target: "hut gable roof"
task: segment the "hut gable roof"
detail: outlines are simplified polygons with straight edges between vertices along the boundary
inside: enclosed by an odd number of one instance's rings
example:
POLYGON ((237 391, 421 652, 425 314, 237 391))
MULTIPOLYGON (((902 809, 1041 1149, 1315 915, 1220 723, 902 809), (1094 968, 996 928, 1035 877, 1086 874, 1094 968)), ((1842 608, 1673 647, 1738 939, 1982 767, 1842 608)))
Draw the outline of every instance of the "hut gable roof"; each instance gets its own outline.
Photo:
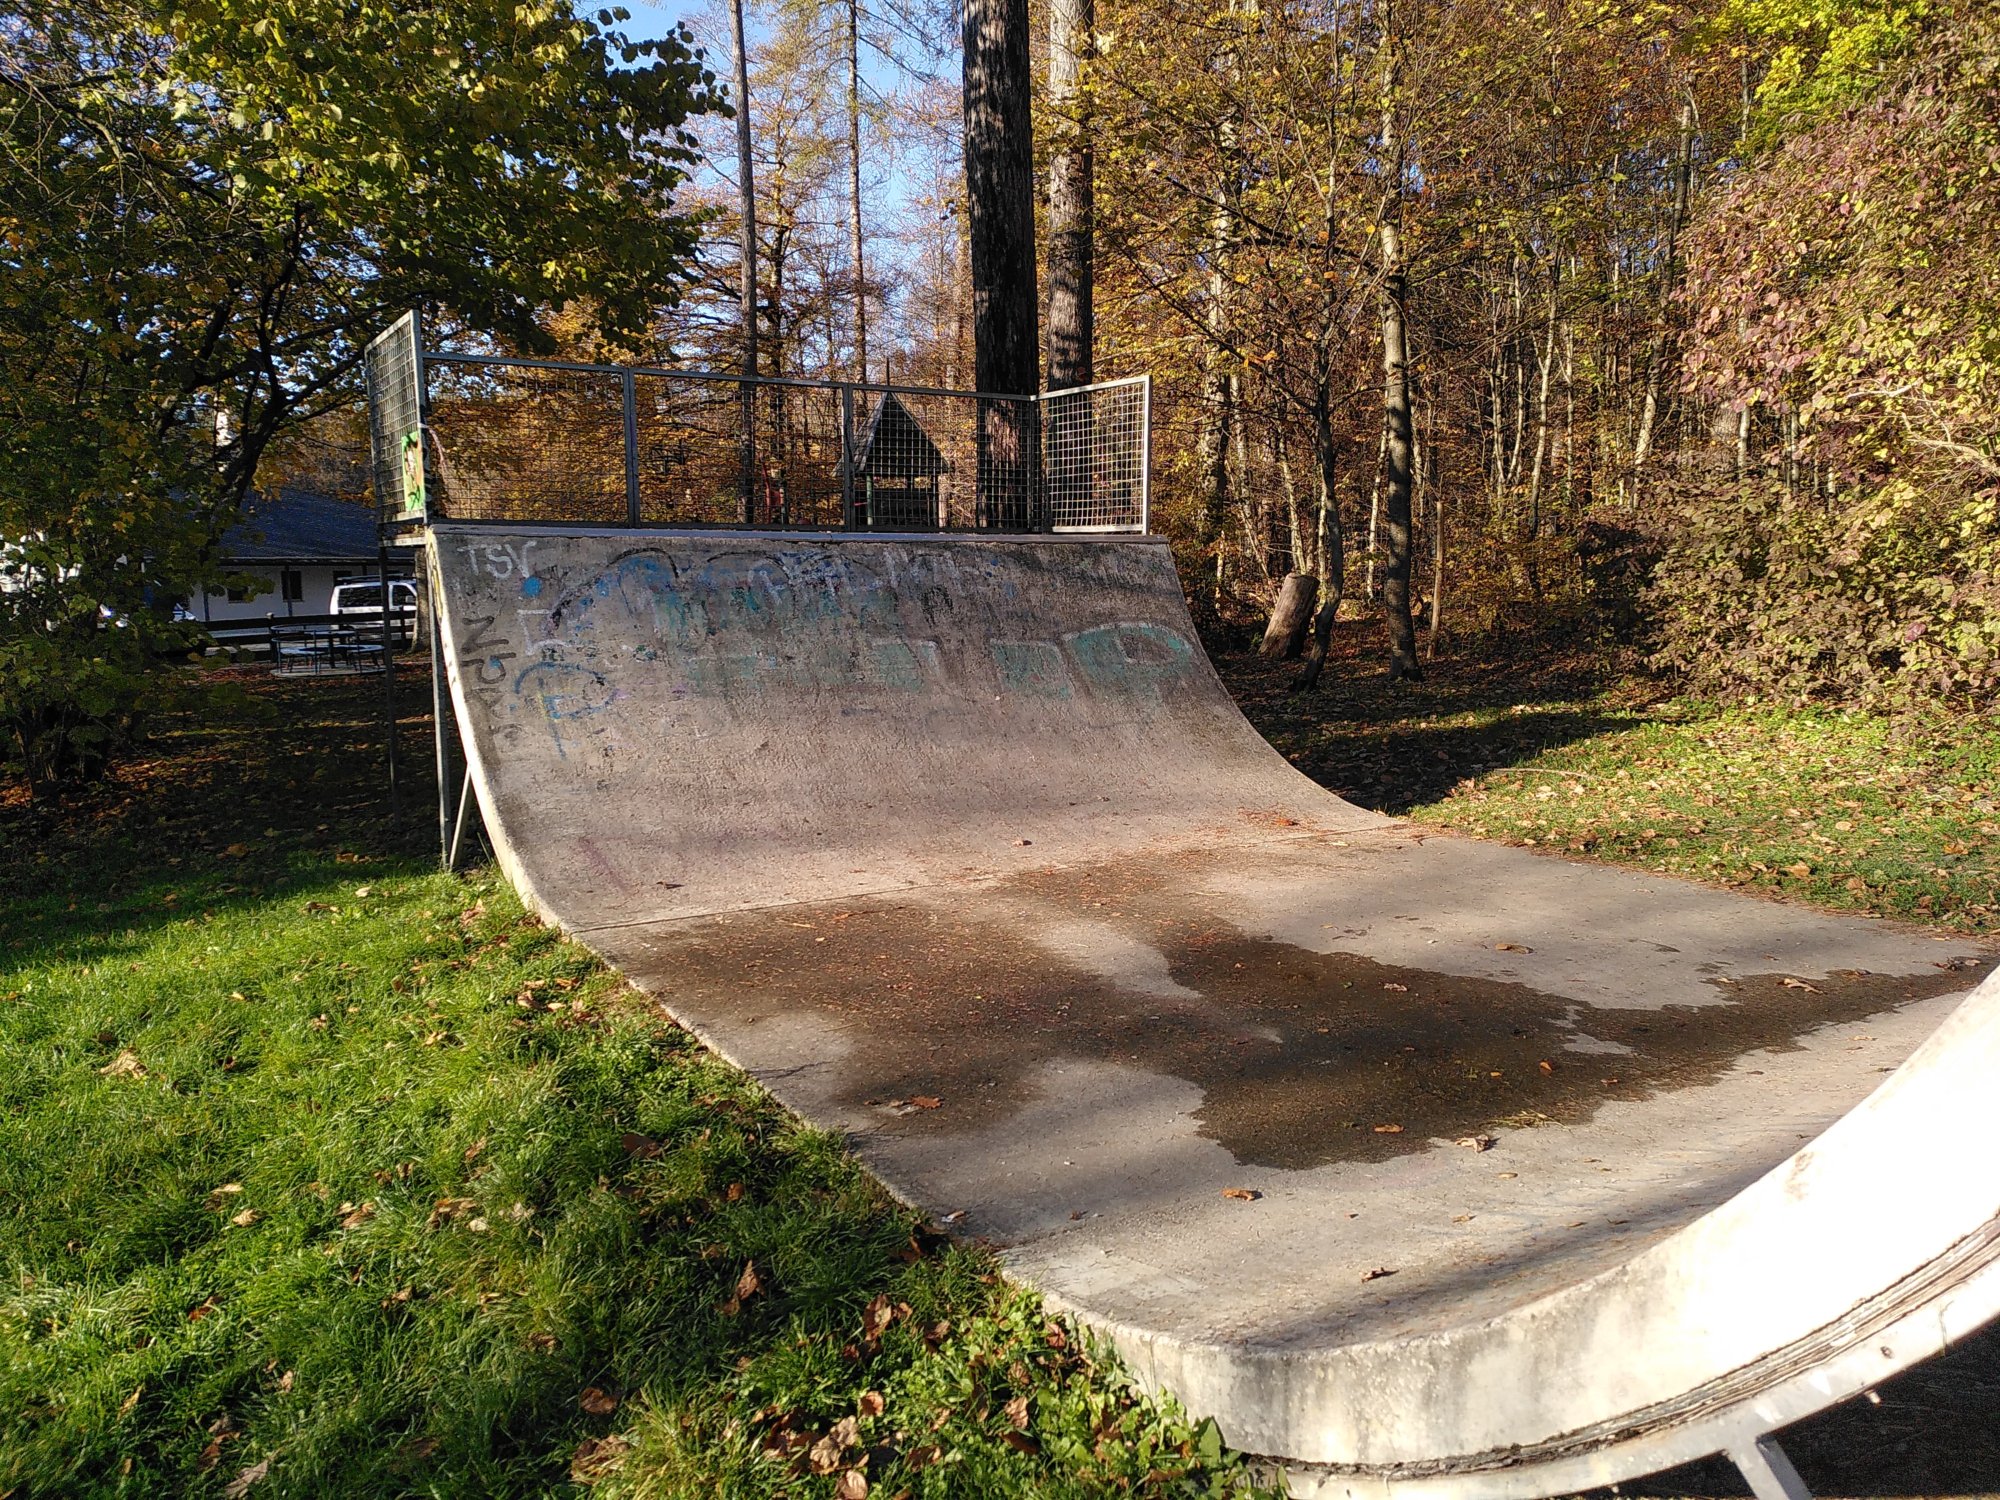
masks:
POLYGON ((929 478, 946 472, 950 466, 931 437, 895 394, 885 392, 876 404, 864 428, 856 450, 855 476, 862 479, 896 479, 929 478))

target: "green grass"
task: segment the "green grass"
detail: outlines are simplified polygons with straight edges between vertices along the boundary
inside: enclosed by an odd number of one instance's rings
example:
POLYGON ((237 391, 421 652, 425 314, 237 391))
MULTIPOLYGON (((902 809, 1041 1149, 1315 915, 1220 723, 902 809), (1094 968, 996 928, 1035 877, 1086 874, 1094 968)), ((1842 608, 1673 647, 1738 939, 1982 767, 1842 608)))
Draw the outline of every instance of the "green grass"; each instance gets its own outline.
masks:
MULTIPOLYGON (((1136 1396, 1115 1366, 997 1277, 990 1255, 945 1241, 882 1195, 831 1139, 801 1127, 578 949, 535 923, 490 872, 449 878, 432 869, 427 785, 407 787, 404 817, 386 816, 372 684, 276 684, 247 671, 219 706, 169 726, 151 756, 57 817, 0 793, 0 1496, 534 1494, 820 1496, 941 1497, 1229 1494, 1250 1482, 1214 1432, 1136 1396)), ((1390 690, 1348 636, 1320 694, 1287 694, 1288 672, 1235 656, 1221 664, 1254 720, 1300 766, 1356 800, 1471 833, 1971 931, 1993 931, 2000 728, 1689 705, 1578 656, 1438 663, 1424 685, 1390 690)), ((1989 1339, 1885 1387, 1883 1406, 1843 1408, 1801 1440, 1841 1475, 1871 1463, 1910 1493, 1958 1493, 2000 1463, 1987 1418, 2000 1360, 1989 1339)))
POLYGON ((1605 671, 1588 657, 1541 654, 1518 661, 1465 660, 1434 663, 1425 682, 1393 688, 1366 662, 1375 642, 1355 630, 1320 693, 1290 694, 1290 672, 1242 655, 1225 658, 1221 666, 1255 723, 1301 770, 1356 801, 1468 834, 1798 899, 1823 907, 1902 918, 1968 934, 2000 931, 2000 717, 1966 714, 1894 719, 1832 711, 1718 705, 1669 696, 1661 685, 1605 671))
POLYGON ((802 1127, 574 946, 538 924, 491 874, 449 878, 431 869, 423 786, 399 823, 384 816, 372 685, 276 683, 245 672, 242 694, 164 735, 154 756, 58 818, 0 801, 0 1496, 510 1494, 746 1495, 1023 1496, 1237 1494, 1249 1478, 1214 1435, 1133 1393, 1119 1370, 997 1278, 989 1255, 949 1244, 885 1198, 832 1139, 802 1127))

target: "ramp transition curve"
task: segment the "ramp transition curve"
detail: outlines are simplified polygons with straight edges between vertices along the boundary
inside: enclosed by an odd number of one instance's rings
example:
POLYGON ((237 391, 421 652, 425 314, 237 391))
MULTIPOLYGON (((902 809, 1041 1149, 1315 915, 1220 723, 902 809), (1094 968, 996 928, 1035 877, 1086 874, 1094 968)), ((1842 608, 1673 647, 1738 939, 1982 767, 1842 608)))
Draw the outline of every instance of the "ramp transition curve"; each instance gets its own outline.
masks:
POLYGON ((1144 1380, 1216 1419, 1233 1445, 1287 1462, 1295 1491, 1333 1496, 1547 1496, 1726 1452, 1765 1497, 1803 1493, 1771 1434, 1934 1353, 2000 1311, 2000 1156, 1941 1144, 1984 1138, 1984 1095, 2000 1066, 2000 979, 1964 999, 1977 949, 1653 877, 1425 832, 1342 802, 1290 769, 1243 721, 1197 645, 1167 549, 1158 541, 518 530, 437 526, 429 547, 452 693, 481 809, 506 872, 541 914, 577 934, 803 1116, 839 1131, 900 1196, 1000 1246, 1013 1272, 1114 1341, 1144 1380))

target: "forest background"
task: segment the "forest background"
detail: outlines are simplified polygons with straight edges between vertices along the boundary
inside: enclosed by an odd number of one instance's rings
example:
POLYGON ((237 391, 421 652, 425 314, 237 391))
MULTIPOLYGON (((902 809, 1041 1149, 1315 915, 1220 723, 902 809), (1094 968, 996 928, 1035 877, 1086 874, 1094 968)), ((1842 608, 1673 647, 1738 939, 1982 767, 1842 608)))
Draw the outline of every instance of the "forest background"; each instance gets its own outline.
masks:
MULTIPOLYGON (((1971 0, 1238 0, 1032 0, 1035 186, 1044 293, 1066 296, 1072 337, 1079 242, 1091 289, 1080 367, 1155 376, 1155 507, 1200 615, 1219 628, 1259 618, 1288 572, 1311 573, 1350 615, 1382 613, 1393 676, 1456 644, 1563 637, 1632 648, 1698 693, 1863 705, 1991 704, 2000 668, 2000 23, 1971 0)), ((365 493, 354 422, 360 341, 399 307, 421 304, 489 347, 732 369, 746 359, 728 12, 666 17, 446 0, 421 10, 316 0, 218 0, 189 8, 97 0, 84 8, 29 4, 0 34, 1 429, 0 713, 8 755, 42 785, 89 772, 141 723, 161 601, 219 574, 218 540, 253 486, 295 477, 365 493)), ((756 233, 756 366, 762 373, 971 386, 973 359, 956 8, 932 0, 750 0, 748 71, 756 233)))
MULTIPOLYGON (((1173 7, 1147 0, 1036 0, 1033 11, 1038 207, 1048 305, 1052 189, 1080 149, 1094 178, 1095 373, 1152 372, 1157 386, 1156 495, 1196 607, 1223 621, 1258 616, 1293 569, 1371 613, 1404 551, 1420 642, 1389 640, 1407 671, 1443 643, 1558 633, 1632 645, 1699 693, 1881 705, 1989 701, 2000 680, 2000 30, 1990 12, 1945 0, 1246 0, 1173 7), (1388 348, 1404 345, 1409 534, 1389 503, 1400 467, 1388 348), (1052 45, 1083 16, 1083 46, 1052 45)), ((761 365, 766 374, 871 375, 963 388, 971 367, 954 12, 910 0, 788 0, 751 6, 761 365)), ((734 175, 710 169, 692 193, 714 211, 691 292, 658 326, 649 356, 731 369, 741 357, 734 175)), ((731 163, 726 119, 698 122, 708 163, 731 163)), ((694 34, 727 56, 727 16, 720 8, 692 18, 694 34)))

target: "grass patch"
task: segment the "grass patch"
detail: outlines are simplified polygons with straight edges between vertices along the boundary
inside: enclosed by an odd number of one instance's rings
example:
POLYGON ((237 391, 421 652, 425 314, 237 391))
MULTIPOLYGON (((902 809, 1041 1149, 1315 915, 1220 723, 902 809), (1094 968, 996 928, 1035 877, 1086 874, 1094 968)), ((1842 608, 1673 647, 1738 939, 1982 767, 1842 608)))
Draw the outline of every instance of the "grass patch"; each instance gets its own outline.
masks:
POLYGON ((997 1277, 990 1256, 946 1242, 882 1195, 832 1138, 802 1127, 574 946, 538 924, 496 878, 435 873, 422 785, 399 820, 382 803, 376 684, 275 682, 245 671, 225 704, 170 726, 155 755, 57 818, 0 797, 0 1378, 0 1495, 509 1494, 1047 1496, 1236 1494, 1251 1477, 1203 1426, 1137 1396, 1118 1369, 997 1277))
POLYGON ((1588 656, 1555 653, 1517 659, 1435 662, 1424 682, 1392 688, 1367 661, 1376 642, 1359 627, 1349 628, 1321 692, 1288 693, 1290 672, 1246 655, 1226 656, 1219 665, 1255 723, 1299 768, 1351 800, 1467 834, 1803 900, 1827 908, 1903 918, 1975 935, 2000 929, 2000 720, 1990 716, 1920 718, 1711 704, 1672 696, 1643 678, 1616 675, 1588 656))

